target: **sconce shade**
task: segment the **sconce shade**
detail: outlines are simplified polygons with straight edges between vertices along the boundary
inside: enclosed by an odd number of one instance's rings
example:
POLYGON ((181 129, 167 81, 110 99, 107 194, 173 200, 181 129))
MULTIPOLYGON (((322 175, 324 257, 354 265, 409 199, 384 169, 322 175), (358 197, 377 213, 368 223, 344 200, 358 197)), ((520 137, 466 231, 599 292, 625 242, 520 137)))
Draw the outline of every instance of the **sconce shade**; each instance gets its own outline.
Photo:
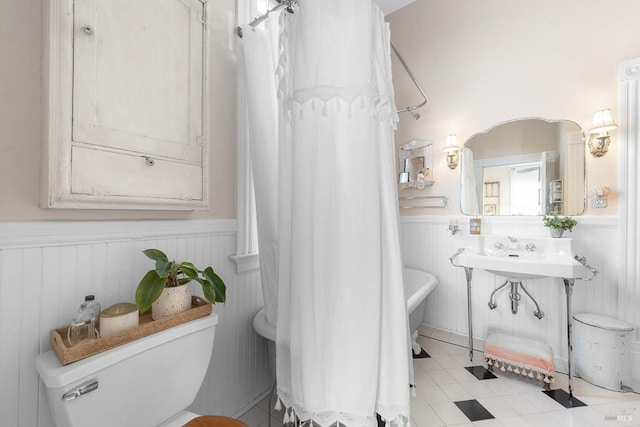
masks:
POLYGON ((446 153, 453 153, 460 150, 459 146, 457 144, 457 138, 455 134, 450 134, 452 135, 448 135, 446 139, 446 143, 445 147, 443 151, 446 153))
POLYGON ((446 158, 447 164, 450 169, 454 169, 457 167, 459 160, 459 156, 460 148, 457 144, 457 138, 455 134, 447 135, 445 148, 443 150, 446 154, 446 158))
POLYGON ((607 132, 615 129, 618 127, 612 118, 610 109, 607 109, 598 111, 594 114, 593 120, 592 127, 589 131, 589 134, 598 134, 607 132))

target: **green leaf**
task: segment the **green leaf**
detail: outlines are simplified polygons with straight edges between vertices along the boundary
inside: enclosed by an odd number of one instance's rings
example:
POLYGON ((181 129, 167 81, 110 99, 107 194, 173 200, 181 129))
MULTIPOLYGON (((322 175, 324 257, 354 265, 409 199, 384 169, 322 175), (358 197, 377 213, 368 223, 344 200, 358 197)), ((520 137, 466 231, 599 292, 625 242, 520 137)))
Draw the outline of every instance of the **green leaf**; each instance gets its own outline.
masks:
POLYGON ((156 249, 148 249, 143 251, 144 254, 149 258, 155 261, 160 260, 168 261, 168 259, 166 255, 161 251, 156 249))
MULTIPOLYGON (((226 286, 223 280, 215 273, 211 267, 207 267, 203 272, 203 274, 209 283, 212 287, 215 294, 215 302, 220 302, 224 303, 226 299, 226 286)), ((205 285, 203 285, 203 292, 205 292, 205 285)), ((208 298, 207 298, 210 302, 214 302, 208 298)), ((206 298, 206 292, 205 295, 206 298)))
POLYGON ((179 281, 179 285, 183 285, 188 283, 192 281, 194 279, 188 278, 182 278, 177 281, 179 281))
POLYGON ((143 313, 150 308, 153 303, 159 298, 164 288, 165 279, 158 276, 157 272, 155 270, 151 270, 143 277, 136 290, 136 303, 141 313, 143 313))
POLYGON ((156 261, 156 266, 155 271, 157 272, 158 276, 163 278, 167 278, 169 275, 170 270, 174 263, 169 261, 165 259, 159 259, 157 260, 156 261))
POLYGON ((201 284, 202 288, 204 297, 210 302, 215 304, 216 300, 216 295, 212 285, 207 279, 195 279, 201 284))
POLYGON ((198 269, 191 263, 187 262, 183 262, 182 264, 181 262, 181 271, 187 276, 192 279, 194 279, 198 278, 198 269))

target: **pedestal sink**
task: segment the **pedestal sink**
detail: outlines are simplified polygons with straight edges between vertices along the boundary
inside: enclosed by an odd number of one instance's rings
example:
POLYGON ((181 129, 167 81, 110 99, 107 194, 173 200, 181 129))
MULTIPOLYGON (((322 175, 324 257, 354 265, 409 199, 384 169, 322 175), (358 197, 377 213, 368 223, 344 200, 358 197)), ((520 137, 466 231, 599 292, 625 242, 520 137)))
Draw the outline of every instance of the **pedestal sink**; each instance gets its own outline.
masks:
POLYGON ((534 237, 521 237, 490 235, 468 235, 466 241, 466 246, 463 252, 458 256, 457 263, 461 266, 482 269, 497 275, 518 280, 537 279, 546 277, 575 278, 582 277, 583 267, 574 257, 572 239, 568 238, 534 237))
POLYGON ((467 284, 469 347, 470 360, 473 360, 473 337, 471 301, 471 285, 473 268, 481 269, 502 277, 511 282, 549 277, 562 278, 565 286, 567 313, 566 323, 568 342, 569 399, 567 404, 571 406, 573 401, 571 364, 572 358, 571 315, 571 297, 575 280, 593 280, 599 272, 587 264, 585 257, 573 253, 573 239, 565 238, 486 235, 467 235, 465 248, 461 248, 448 259, 455 267, 464 267, 467 284), (592 276, 585 278, 583 274, 586 268, 592 276))

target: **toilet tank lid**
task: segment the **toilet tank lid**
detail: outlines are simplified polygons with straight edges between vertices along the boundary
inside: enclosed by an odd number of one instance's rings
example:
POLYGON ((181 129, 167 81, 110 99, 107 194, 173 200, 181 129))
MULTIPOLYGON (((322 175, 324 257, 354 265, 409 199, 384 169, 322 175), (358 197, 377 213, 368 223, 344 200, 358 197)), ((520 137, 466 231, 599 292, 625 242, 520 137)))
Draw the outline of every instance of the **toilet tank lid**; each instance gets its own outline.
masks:
POLYGON ((181 337, 186 336, 204 329, 214 327, 218 322, 218 316, 215 312, 211 314, 179 325, 178 325, 120 346, 64 366, 60 362, 55 352, 51 350, 36 356, 36 367, 44 384, 48 387, 54 388, 66 386, 102 370, 127 358, 181 337))
POLYGON ((606 316, 588 313, 578 313, 573 315, 574 320, 597 328, 613 331, 631 331, 634 329, 632 325, 626 322, 606 316))

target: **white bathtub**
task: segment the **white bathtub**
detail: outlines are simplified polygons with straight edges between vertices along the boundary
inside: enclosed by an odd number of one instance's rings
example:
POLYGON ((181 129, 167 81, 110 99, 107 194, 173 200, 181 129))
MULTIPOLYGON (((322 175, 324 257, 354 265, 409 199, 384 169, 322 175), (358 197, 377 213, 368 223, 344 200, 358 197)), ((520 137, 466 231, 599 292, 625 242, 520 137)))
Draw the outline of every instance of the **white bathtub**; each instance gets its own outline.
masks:
POLYGON ((438 279, 433 275, 424 271, 408 268, 404 268, 404 288, 407 301, 407 307, 409 315, 410 331, 413 336, 415 334, 424 317, 424 311, 426 307, 426 298, 431 293, 438 283, 438 279))
MULTIPOLYGON (((424 317, 424 312, 426 305, 426 298, 438 283, 438 279, 433 275, 424 271, 408 268, 404 268, 404 285, 405 295, 407 299, 407 307, 409 315, 410 331, 413 338, 417 335, 417 330, 424 317)), ((258 334, 269 340, 270 352, 269 358, 273 358, 273 365, 275 365, 275 352, 273 347, 276 337, 276 327, 268 323, 266 319, 265 309, 263 308, 254 316, 253 323, 254 328, 258 334)), ((414 343, 414 352, 419 353, 416 348, 414 343)))

